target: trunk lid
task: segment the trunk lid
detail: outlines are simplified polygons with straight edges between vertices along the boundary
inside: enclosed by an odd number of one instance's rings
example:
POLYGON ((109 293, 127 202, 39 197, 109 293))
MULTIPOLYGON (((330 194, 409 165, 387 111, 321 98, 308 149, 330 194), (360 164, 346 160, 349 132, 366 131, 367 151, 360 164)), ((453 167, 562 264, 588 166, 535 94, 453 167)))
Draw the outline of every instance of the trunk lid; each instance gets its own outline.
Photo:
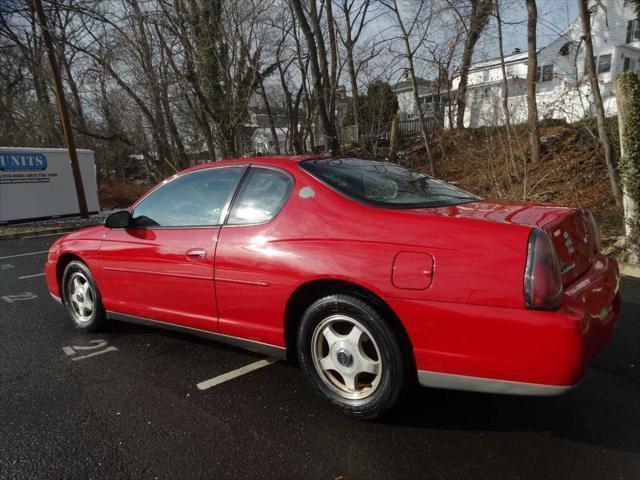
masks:
POLYGON ((457 205, 434 208, 416 209, 412 212, 493 222, 528 226, 545 230, 550 236, 554 245, 560 264, 563 284, 568 285, 585 272, 589 268, 595 249, 595 240, 592 234, 589 219, 583 211, 573 208, 552 206, 526 202, 489 201, 480 201, 457 205))

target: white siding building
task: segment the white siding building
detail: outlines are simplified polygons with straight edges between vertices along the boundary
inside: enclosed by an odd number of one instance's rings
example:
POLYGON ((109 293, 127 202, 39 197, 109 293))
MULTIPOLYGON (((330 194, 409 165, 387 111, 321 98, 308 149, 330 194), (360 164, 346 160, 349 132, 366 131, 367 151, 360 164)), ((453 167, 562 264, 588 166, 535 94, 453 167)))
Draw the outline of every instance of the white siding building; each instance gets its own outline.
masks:
MULTIPOLYGON (((577 18, 569 24, 559 37, 538 52, 537 91, 538 112, 540 119, 551 118, 574 122, 593 115, 590 87, 585 72, 585 53, 580 19, 577 18)), ((597 71, 606 114, 612 116, 617 114, 617 105, 613 85, 616 76, 626 71, 640 71, 640 23, 633 4, 628 0, 591 0, 592 37, 597 71)), ((467 93, 467 105, 464 121, 466 127, 494 126, 504 124, 502 101, 503 77, 499 58, 474 64, 470 70, 467 93)), ((511 121, 516 124, 527 120, 526 94, 527 52, 515 52, 505 58, 511 121)), ((458 88, 459 76, 452 81, 453 96, 458 88)))

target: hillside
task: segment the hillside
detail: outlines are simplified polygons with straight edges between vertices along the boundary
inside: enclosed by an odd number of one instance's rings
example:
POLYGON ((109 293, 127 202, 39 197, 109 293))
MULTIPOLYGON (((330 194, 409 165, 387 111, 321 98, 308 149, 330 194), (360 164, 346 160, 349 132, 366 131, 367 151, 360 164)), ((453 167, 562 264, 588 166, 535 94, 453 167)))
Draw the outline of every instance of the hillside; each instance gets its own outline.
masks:
MULTIPOLYGON (((447 131, 433 141, 433 153, 436 160, 438 177, 486 198, 527 200, 586 208, 592 210, 601 227, 603 238, 616 237, 623 234, 622 211, 616 207, 612 194, 606 168, 594 125, 578 124, 547 124, 541 125, 542 147, 542 158, 540 164, 532 165, 529 160, 528 129, 522 125, 512 128, 512 145, 515 168, 511 163, 505 127, 447 131)), ((427 173, 425 151, 418 139, 408 139, 401 146, 404 156, 399 163, 417 167, 427 173)), ((618 156, 617 120, 609 119, 607 126, 618 156)))

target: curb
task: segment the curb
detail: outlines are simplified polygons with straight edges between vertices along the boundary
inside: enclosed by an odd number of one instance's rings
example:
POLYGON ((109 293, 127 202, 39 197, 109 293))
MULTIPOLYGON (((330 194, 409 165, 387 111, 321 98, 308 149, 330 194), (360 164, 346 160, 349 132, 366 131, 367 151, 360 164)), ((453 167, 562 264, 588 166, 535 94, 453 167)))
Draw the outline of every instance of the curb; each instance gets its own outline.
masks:
POLYGON ((629 277, 640 278, 640 265, 632 265, 623 262, 619 262, 619 268, 620 274, 629 277))
POLYGON ((5 240, 9 240, 20 239, 26 237, 32 237, 43 236, 49 234, 64 233, 73 231, 90 226, 97 225, 97 224, 81 225, 83 226, 72 225, 57 227, 36 229, 27 231, 3 234, 0 234, 0 241, 5 240))

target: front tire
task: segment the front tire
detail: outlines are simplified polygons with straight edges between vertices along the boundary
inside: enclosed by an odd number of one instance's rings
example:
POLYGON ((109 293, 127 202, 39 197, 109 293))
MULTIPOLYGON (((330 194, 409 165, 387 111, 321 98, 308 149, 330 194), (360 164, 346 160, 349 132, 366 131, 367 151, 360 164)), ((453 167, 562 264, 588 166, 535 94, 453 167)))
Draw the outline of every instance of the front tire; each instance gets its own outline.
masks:
POLYGON ((379 311, 366 301, 351 295, 336 294, 319 299, 307 309, 301 320, 297 341, 299 362, 315 390, 345 414, 366 419, 375 418, 395 405, 406 388, 409 364, 407 350, 390 324, 379 311))
POLYGON ((92 274, 88 267, 82 261, 71 261, 66 267, 63 274, 63 301, 72 320, 75 327, 84 331, 96 331, 103 325, 106 320, 106 315, 96 283, 92 274))

